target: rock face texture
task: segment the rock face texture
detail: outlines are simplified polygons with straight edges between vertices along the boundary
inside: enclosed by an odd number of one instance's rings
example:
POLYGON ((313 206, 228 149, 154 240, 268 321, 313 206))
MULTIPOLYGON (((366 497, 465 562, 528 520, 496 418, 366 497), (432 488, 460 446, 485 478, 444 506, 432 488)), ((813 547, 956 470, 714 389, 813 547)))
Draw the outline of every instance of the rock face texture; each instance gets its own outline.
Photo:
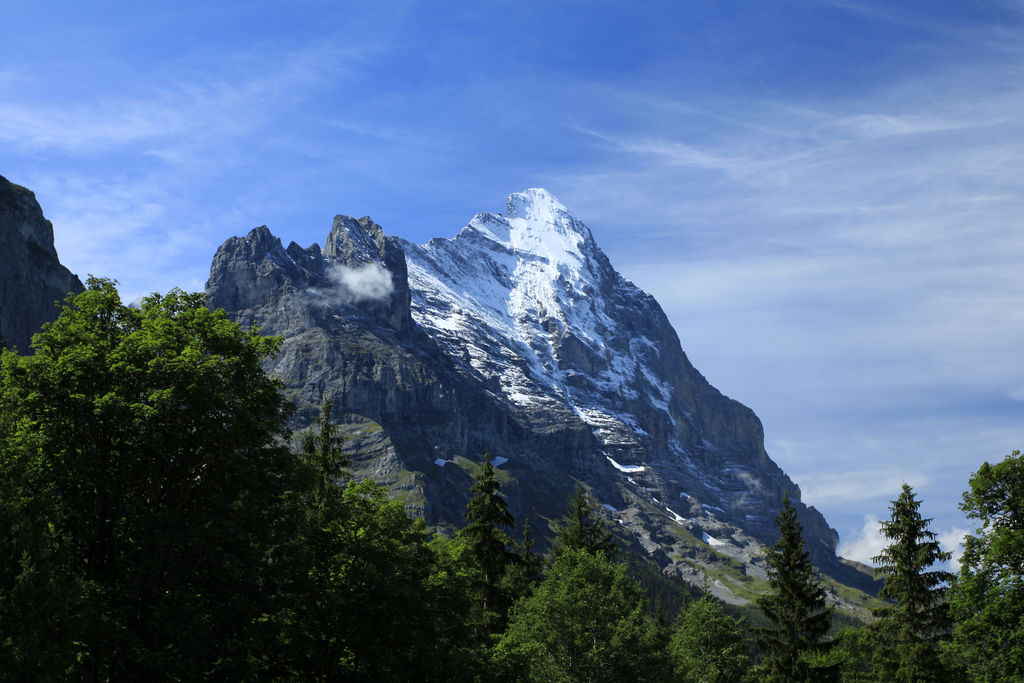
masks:
POLYGON ((54 243, 52 224, 46 219, 32 192, 0 176, 0 334, 7 344, 23 354, 29 353, 31 336, 46 322, 54 321, 59 313, 55 301, 61 301, 71 292, 77 293, 85 290, 80 280, 59 262, 54 243))
POLYGON ((690 363, 659 303, 616 272, 586 226, 546 191, 536 189, 510 195, 504 215, 479 214, 453 238, 416 245, 388 235, 368 218, 336 217, 323 249, 282 244, 265 226, 226 241, 215 256, 207 289, 211 307, 224 307, 234 320, 284 338, 282 353, 269 364, 299 408, 295 426, 308 424, 325 398, 335 401, 337 417, 351 425, 356 468, 390 486, 433 525, 459 525, 475 465, 488 450, 508 478, 502 489, 515 513, 541 530, 564 509, 566 495, 578 480, 590 488, 608 516, 635 545, 668 569, 692 580, 708 582, 692 543, 745 565, 748 573, 764 576, 759 556, 778 537, 773 523, 786 491, 799 507, 812 557, 826 571, 849 574, 834 554, 838 537, 818 512, 799 503, 799 489, 765 453, 761 423, 751 410, 717 391, 690 363))

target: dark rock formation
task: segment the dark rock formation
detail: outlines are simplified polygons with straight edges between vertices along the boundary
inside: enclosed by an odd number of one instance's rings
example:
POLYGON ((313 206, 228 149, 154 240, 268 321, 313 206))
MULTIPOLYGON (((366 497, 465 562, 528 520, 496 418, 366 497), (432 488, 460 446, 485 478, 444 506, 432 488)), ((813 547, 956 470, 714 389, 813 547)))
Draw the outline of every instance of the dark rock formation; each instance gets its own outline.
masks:
POLYGON ((60 263, 55 249, 52 224, 44 217, 40 207, 31 191, 0 177, 0 334, 7 344, 23 354, 29 352, 31 336, 46 322, 54 321, 60 312, 55 302, 63 300, 69 294, 85 290, 79 279, 60 263))

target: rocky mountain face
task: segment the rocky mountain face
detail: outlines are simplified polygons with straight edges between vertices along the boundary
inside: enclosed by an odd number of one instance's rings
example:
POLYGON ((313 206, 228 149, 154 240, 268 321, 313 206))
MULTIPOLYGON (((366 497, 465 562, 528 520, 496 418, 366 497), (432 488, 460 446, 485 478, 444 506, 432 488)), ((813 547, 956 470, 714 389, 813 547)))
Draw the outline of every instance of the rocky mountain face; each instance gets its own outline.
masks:
POLYGON ((778 537, 773 522, 786 491, 799 509, 812 557, 825 571, 847 584, 869 583, 834 556, 838 538, 817 510, 799 503, 800 490, 764 452, 762 424, 750 409, 718 392, 690 363, 659 303, 616 272, 586 226, 543 189, 510 195, 504 215, 478 214, 454 237, 416 245, 388 235, 368 218, 336 217, 323 249, 282 244, 265 226, 226 241, 215 256, 207 289, 211 307, 223 307, 234 320, 284 338, 282 353, 268 364, 299 407, 295 426, 308 425, 325 399, 334 401, 337 419, 345 423, 357 470, 390 486, 411 508, 437 526, 459 525, 474 470, 486 450, 501 465, 504 492, 514 512, 540 530, 562 512, 568 491, 579 481, 588 487, 622 535, 666 570, 742 603, 742 580, 721 575, 721 563, 740 567, 742 575, 764 578, 763 549, 778 537))
POLYGON ((0 335, 9 346, 24 354, 29 351, 31 336, 46 322, 54 321, 59 313, 55 301, 61 301, 71 292, 77 293, 85 290, 80 280, 59 262, 55 249, 52 224, 45 217, 33 193, 27 189, 0 177, 0 335))

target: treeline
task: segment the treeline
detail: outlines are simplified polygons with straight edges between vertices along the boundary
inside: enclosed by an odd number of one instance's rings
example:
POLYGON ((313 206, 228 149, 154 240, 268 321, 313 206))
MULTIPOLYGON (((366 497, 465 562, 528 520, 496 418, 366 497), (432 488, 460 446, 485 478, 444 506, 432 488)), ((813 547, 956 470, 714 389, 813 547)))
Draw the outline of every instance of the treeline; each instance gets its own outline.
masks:
POLYGON ((293 409, 259 363, 276 352, 281 341, 240 329, 220 311, 209 311, 202 294, 153 295, 136 308, 122 306, 113 282, 91 278, 87 291, 69 300, 60 318, 36 335, 32 357, 4 352, 0 372, 0 680, 19 680, 566 681, 1021 680, 1024 624, 1024 464, 1018 453, 975 474, 962 508, 983 526, 969 541, 957 578, 929 568, 944 557, 906 486, 883 529, 891 544, 879 558, 890 603, 870 626, 836 633, 789 500, 778 518, 780 539, 768 555, 770 592, 758 603, 768 625, 750 630, 708 595, 687 601, 671 624, 647 597, 655 583, 625 565, 618 545, 581 487, 571 497, 545 556, 536 553, 530 528, 520 528, 507 509, 495 471, 486 456, 475 477, 463 527, 452 538, 432 533, 371 481, 353 481, 327 403, 314 427, 293 437, 284 427, 293 409))

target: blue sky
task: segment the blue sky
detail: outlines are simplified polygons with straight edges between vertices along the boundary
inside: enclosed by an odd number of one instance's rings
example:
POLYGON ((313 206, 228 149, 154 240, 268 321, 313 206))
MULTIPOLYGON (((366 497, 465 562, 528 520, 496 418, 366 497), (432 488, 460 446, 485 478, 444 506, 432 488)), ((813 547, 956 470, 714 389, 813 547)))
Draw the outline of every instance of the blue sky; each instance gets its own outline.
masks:
POLYGON ((842 535, 845 554, 864 560, 880 547, 872 529, 905 480, 917 489, 935 529, 952 537, 967 525, 955 508, 971 471, 1024 445, 1024 2, 646 2, 378 2, 43 2, 6 2, 0 27, 0 175, 34 189, 54 227, 60 257, 75 273, 117 277, 126 299, 176 286, 202 290, 213 253, 223 240, 265 223, 286 242, 322 242, 334 214, 370 215, 389 232, 416 241, 451 236, 477 211, 502 211, 506 194, 532 186, 546 187, 588 224, 618 269, 661 301, 694 364, 720 390, 752 407, 764 421, 768 450, 842 535))

